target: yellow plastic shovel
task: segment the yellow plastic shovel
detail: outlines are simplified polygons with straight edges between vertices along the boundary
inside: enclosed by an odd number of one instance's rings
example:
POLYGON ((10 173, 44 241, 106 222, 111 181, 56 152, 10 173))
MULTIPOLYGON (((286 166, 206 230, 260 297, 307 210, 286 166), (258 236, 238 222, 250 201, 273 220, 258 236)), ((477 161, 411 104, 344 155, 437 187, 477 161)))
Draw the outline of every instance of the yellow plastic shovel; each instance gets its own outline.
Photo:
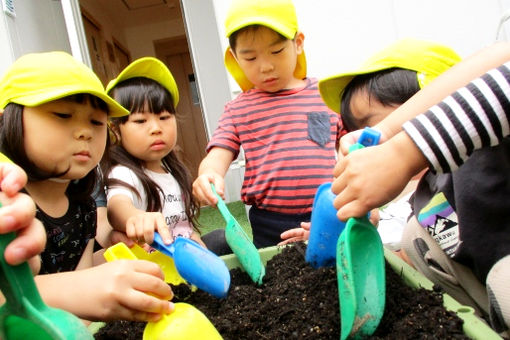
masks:
MULTIPOLYGON (((174 311, 170 314, 164 314, 159 321, 147 323, 143 335, 143 340, 184 339, 196 340, 205 339, 210 339, 214 340, 222 338, 216 329, 204 314, 193 306, 185 303, 176 303, 174 311)), ((138 259, 151 261, 160 265, 164 273, 166 282, 176 285, 187 282, 178 274, 172 259, 158 251, 148 253, 141 247, 136 244, 130 249, 125 243, 117 243, 106 250, 104 254, 105 259, 110 262, 116 260, 123 259, 134 260, 138 259)))
POLYGON ((173 259, 156 250, 156 251, 149 253, 143 249, 143 248, 136 244, 132 248, 128 248, 126 244, 122 243, 118 243, 106 249, 104 255, 105 259, 110 262, 114 260, 123 259, 137 259, 150 261, 158 264, 161 268, 164 274, 166 282, 177 286, 187 282, 178 273, 174 263, 173 259))
POLYGON ((184 303, 176 303, 174 311, 170 314, 165 314, 158 322, 149 322, 144 330, 143 336, 143 340, 165 340, 169 339, 178 340, 222 340, 221 336, 206 316, 199 310, 190 304, 184 303))

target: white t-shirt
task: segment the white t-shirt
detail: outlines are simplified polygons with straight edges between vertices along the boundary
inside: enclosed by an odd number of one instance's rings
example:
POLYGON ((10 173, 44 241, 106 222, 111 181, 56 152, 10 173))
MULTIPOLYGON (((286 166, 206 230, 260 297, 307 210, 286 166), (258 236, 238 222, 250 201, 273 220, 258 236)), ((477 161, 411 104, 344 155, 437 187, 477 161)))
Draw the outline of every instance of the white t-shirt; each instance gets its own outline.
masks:
MULTIPOLYGON (((145 169, 144 171, 152 180, 158 184, 163 191, 161 195, 163 203, 162 213, 174 239, 179 236, 190 238, 193 230, 185 212, 185 207, 183 202, 181 189, 178 183, 171 173, 158 173, 145 169)), ((140 180, 133 171, 126 167, 118 165, 112 169, 108 177, 117 179, 131 185, 136 188, 141 197, 128 188, 121 186, 116 186, 107 190, 107 200, 111 199, 114 195, 123 195, 129 197, 137 209, 143 210, 147 211, 147 195, 144 191, 140 180)))

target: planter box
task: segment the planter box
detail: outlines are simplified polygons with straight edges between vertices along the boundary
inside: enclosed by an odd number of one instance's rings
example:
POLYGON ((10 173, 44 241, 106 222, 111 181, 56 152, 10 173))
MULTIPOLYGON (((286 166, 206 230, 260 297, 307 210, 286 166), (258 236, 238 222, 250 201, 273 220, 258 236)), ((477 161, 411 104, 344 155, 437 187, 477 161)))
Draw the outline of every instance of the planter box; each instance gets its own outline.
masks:
MULTIPOLYGON (((446 309, 450 310, 456 313, 460 318, 464 320, 463 327, 464 333, 469 337, 473 339, 488 340, 499 340, 503 339, 484 322, 474 314, 474 310, 470 307, 462 305, 447 294, 443 294, 444 305, 446 309)), ((395 272, 400 274, 406 284, 412 287, 418 288, 420 287, 431 290, 434 284, 418 272, 389 250, 385 248, 384 251, 386 259, 395 272)), ((283 247, 275 247, 262 248, 259 251, 262 260, 265 264, 275 255, 281 252, 283 247)), ((229 269, 242 267, 236 256, 233 253, 232 255, 221 256, 229 269)), ((101 322, 94 322, 89 326, 89 330, 94 333, 105 324, 101 322)))
MULTIPOLYGON (((501 340, 502 338, 475 314, 472 308, 461 304, 447 294, 443 294, 444 307, 454 312, 464 321, 463 326, 464 333, 469 337, 473 339, 488 340, 501 340)), ((432 291, 433 283, 389 250, 385 248, 384 253, 387 261, 396 273, 400 273, 405 283, 409 286, 417 288, 421 287, 432 291)), ((280 252, 284 248, 275 246, 261 249, 259 251, 262 260, 264 264, 274 256, 280 252)), ((242 266, 234 254, 228 255, 222 257, 229 269, 240 267, 242 266)))

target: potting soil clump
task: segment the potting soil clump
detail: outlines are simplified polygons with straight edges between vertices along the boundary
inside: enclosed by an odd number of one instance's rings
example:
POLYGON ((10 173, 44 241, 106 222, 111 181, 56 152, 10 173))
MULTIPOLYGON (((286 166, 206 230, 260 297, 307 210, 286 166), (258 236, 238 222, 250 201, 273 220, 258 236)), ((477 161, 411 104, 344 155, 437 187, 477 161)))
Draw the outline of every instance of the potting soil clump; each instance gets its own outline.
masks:
MULTIPOLYGON (((191 292, 185 284, 173 288, 175 296, 174 302, 186 302, 193 305, 204 313, 215 326, 224 339, 338 339, 340 334, 340 320, 336 268, 311 268, 304 260, 306 244, 298 243, 293 246, 287 247, 267 263, 263 285, 257 286, 252 282, 247 274, 238 269, 231 270, 231 287, 226 299, 218 299, 202 291, 191 292)), ((469 339, 462 330, 462 321, 455 313, 445 310, 440 292, 412 288, 405 285, 399 275, 386 264, 386 306, 384 315, 378 328, 370 339, 469 339)), ((137 322, 116 321, 108 323, 95 334, 95 339, 141 340, 145 323, 137 322)))

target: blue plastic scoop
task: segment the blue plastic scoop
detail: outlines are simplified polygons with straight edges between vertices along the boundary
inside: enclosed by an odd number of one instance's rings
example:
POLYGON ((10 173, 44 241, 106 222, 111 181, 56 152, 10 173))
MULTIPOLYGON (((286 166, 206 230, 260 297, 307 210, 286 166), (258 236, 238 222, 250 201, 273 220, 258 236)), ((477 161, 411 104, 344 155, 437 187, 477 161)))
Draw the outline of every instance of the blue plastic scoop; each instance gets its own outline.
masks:
POLYGON ((166 245, 163 241, 159 233, 154 232, 154 241, 151 246, 163 253, 173 258, 178 273, 189 283, 205 291, 218 298, 222 298, 227 295, 230 284, 230 273, 224 261, 214 253, 202 247, 197 243, 186 238, 181 237, 177 237, 172 244, 166 245))
POLYGON ((336 246, 339 235, 345 229, 345 223, 339 220, 337 216, 337 211, 333 205, 335 196, 331 189, 332 182, 328 182, 320 185, 315 195, 313 205, 311 217, 311 225, 309 238, 305 258, 306 262, 315 268, 322 267, 333 267, 336 263, 336 246))

